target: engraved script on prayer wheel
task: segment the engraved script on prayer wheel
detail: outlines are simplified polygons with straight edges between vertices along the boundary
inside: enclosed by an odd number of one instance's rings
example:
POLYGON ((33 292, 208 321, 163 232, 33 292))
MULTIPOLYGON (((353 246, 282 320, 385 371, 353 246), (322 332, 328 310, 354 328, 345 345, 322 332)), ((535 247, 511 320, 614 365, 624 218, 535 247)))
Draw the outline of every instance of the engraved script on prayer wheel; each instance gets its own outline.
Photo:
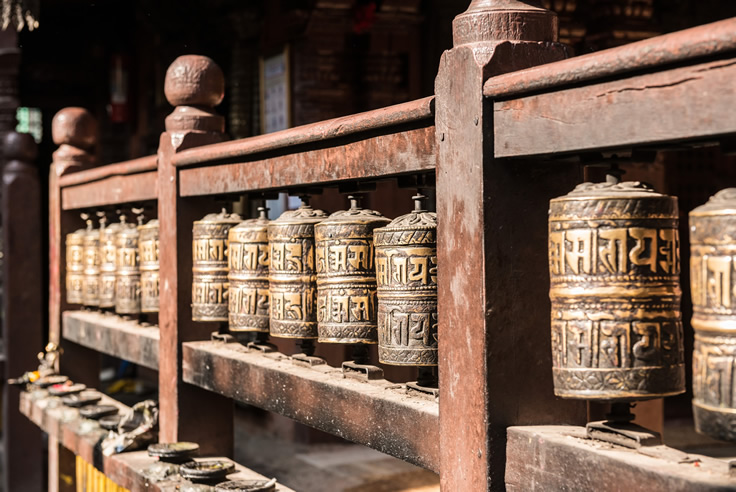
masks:
POLYGON ((229 214, 223 209, 220 213, 207 215, 202 219, 193 223, 193 272, 192 295, 192 320, 197 321, 217 321, 224 322, 228 321, 228 234, 230 229, 242 221, 241 217, 236 214, 229 214))
POLYGON ((99 230, 93 229, 92 220, 88 218, 87 223, 87 227, 83 242, 84 272, 82 287, 83 291, 83 304, 86 306, 99 306, 99 276, 100 272, 99 239, 99 230))
POLYGON ((158 220, 154 219, 143 225, 138 226, 139 236, 138 244, 141 278, 141 313, 154 313, 159 311, 159 225, 158 220))
POLYGON ((67 234, 66 239, 66 295, 67 303, 72 304, 83 304, 84 299, 83 294, 84 271, 85 267, 84 258, 84 240, 86 233, 86 229, 78 229, 77 231, 67 234))
POLYGON ((678 211, 676 198, 661 194, 638 182, 583 184, 567 195, 551 200, 549 222, 549 250, 552 354, 555 393, 560 397, 608 401, 633 401, 679 394, 685 390, 682 325, 680 309, 678 211))
POLYGON ((312 209, 306 202, 299 209, 287 211, 268 225, 269 252, 270 332, 272 336, 284 338, 307 339, 317 338, 315 248, 314 241, 314 225, 328 217, 324 211, 312 209))
POLYGON ((259 207, 259 217, 247 220, 230 229, 229 234, 228 259, 229 263, 229 332, 269 332, 269 253, 267 208, 259 207))
POLYGON ((116 267, 115 312, 119 314, 140 314, 140 275, 138 251, 138 241, 139 235, 136 225, 125 221, 125 215, 122 215, 118 230, 115 237, 116 257, 116 267))
POLYGON ((422 196, 418 194, 415 198, 415 210, 409 214, 398 217, 385 227, 374 230, 378 307, 377 315, 378 327, 378 356, 381 363, 394 365, 433 366, 438 365, 437 324, 437 255, 436 246, 437 222, 436 213, 425 211, 422 206, 422 196))
POLYGON ((115 308, 115 295, 117 271, 116 236, 121 224, 115 223, 107 225, 104 217, 100 219, 100 269, 99 292, 99 306, 102 308, 115 308))
POLYGON ((378 342, 377 327, 377 303, 373 235, 373 230, 386 225, 391 221, 376 211, 360 208, 357 199, 350 197, 351 205, 350 209, 333 213, 330 217, 315 226, 317 286, 317 313, 319 342, 353 344, 378 342))
POLYGON ((691 288, 693 308, 692 325, 695 331, 693 362, 693 410, 696 430, 717 439, 736 441, 736 376, 734 372, 736 354, 736 188, 729 188, 719 192, 705 204, 690 212, 691 276, 691 288))

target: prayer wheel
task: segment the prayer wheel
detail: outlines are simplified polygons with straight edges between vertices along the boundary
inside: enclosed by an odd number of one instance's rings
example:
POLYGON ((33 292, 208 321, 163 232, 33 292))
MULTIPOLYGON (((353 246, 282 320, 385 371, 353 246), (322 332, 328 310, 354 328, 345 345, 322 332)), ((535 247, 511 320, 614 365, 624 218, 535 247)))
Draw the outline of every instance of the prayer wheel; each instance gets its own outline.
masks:
POLYGON ((319 222, 326 219, 327 215, 324 211, 312 209, 305 200, 301 207, 295 210, 285 212, 277 219, 268 224, 269 254, 270 330, 272 336, 284 338, 305 339, 317 339, 315 245, 314 226, 319 222))
POLYGON ((140 313, 140 295, 141 287, 138 248, 139 233, 135 224, 126 222, 126 216, 121 214, 119 227, 115 236, 116 259, 115 313, 129 315, 140 313))
POLYGON ((374 235, 378 306, 377 313, 378 339, 378 356, 381 363, 393 365, 424 366, 438 366, 437 325, 437 214, 423 209, 423 195, 413 197, 416 207, 411 213, 398 217, 385 227, 375 229, 374 235))
POLYGON ((228 214, 224 208, 220 213, 209 214, 193 224, 193 272, 192 295, 192 320, 197 321, 215 321, 224 322, 228 321, 228 234, 230 229, 242 221, 241 217, 236 214, 228 214))
POLYGON ((269 332, 269 253, 267 208, 258 207, 259 217, 247 220, 230 229, 228 238, 229 286, 229 332, 269 332))
POLYGON ((85 263, 84 260, 84 241, 87 230, 83 228, 66 235, 66 295, 67 303, 72 304, 83 304, 83 290, 85 263))
POLYGON ((555 393, 560 397, 617 402, 651 399, 682 393, 685 387, 682 326, 680 309, 678 212, 677 199, 657 192, 639 182, 583 183, 567 195, 551 200, 549 215, 549 252, 552 356, 555 393))
POLYGON ((139 235, 138 244, 141 278, 141 313, 157 313, 159 310, 159 223, 157 219, 152 219, 148 223, 138 226, 139 235))
POLYGON ((734 264, 736 266, 736 188, 729 188, 719 192, 705 204, 690 212, 691 276, 691 289, 693 308, 692 325, 695 331, 693 362, 693 409, 696 431, 721 440, 736 441, 736 376, 733 371, 736 358, 736 301, 734 264))
POLYGON ((374 344, 378 342, 377 329, 377 294, 373 236, 373 230, 386 225, 391 221, 376 211, 360 208, 357 198, 350 196, 350 209, 336 212, 315 226, 316 256, 318 341, 323 343, 374 344))
POLYGON ((104 215, 100 220, 100 269, 99 292, 99 306, 102 308, 114 308, 115 306, 117 267, 116 242, 116 236, 121 224, 116 223, 107 225, 104 215))
POLYGON ((84 271, 82 287, 83 289, 83 305, 88 306, 95 307, 99 306, 99 284, 100 268, 99 241, 100 239, 99 230, 95 230, 91 219, 87 219, 87 227, 83 241, 84 271))

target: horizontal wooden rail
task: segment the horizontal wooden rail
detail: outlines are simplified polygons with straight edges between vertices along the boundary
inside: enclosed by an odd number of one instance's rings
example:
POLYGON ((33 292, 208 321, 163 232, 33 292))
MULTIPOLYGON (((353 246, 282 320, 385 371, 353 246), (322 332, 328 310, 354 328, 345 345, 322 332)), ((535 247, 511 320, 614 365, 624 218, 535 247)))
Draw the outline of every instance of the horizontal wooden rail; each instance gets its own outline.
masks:
POLYGON ((127 175, 115 175, 99 180, 61 188, 62 210, 70 210, 105 206, 127 203, 133 203, 157 199, 157 171, 151 171, 127 175))
POLYGON ((568 426, 508 427, 506 479, 506 490, 513 492, 540 490, 576 490, 623 491, 627 490, 685 492, 734 490, 736 479, 730 475, 727 461, 699 455, 687 454, 665 446, 647 446, 635 450, 585 439, 585 428, 568 426))
POLYGON ((63 313, 62 330, 62 338, 95 350, 151 369, 158 370, 159 356, 159 330, 157 326, 142 325, 137 322, 113 315, 87 311, 68 311, 63 313))
POLYGON ((281 150, 287 148, 370 132, 391 133, 390 128, 400 125, 414 124, 419 121, 428 120, 433 124, 434 108, 434 97, 430 96, 422 99, 348 116, 323 121, 272 133, 229 142, 208 145, 184 151, 174 156, 173 165, 180 167, 196 165, 219 160, 243 159, 253 155, 281 150))
POLYGON ((684 142, 707 143, 732 138, 736 133, 736 87, 733 83, 736 77, 736 57, 729 59, 722 59, 650 73, 635 75, 619 80, 607 80, 599 83, 494 102, 494 148, 496 158, 567 154, 594 151, 639 148, 657 149, 684 142))
POLYGON ((121 176, 128 175, 150 171, 157 169, 157 155, 151 155, 123 162, 96 167, 62 176, 59 179, 59 186, 64 187, 97 181, 114 176, 121 176))
POLYGON ((305 367, 296 365, 287 357, 278 353, 265 354, 247 349, 239 344, 215 341, 189 342, 183 344, 183 381, 248 404, 283 415, 315 428, 370 447, 436 472, 439 464, 438 405, 433 399, 409 395, 405 387, 385 381, 362 381, 344 377, 341 370, 324 365, 305 367))
POLYGON ((736 50, 736 18, 733 18, 672 33, 581 56, 497 76, 489 79, 484 86, 484 96, 496 99, 504 99, 531 92, 547 91, 565 86, 584 83, 603 78, 617 77, 634 72, 640 72, 686 62, 692 63, 694 59, 716 56, 736 50))
MULTIPOLYGON (((105 457, 100 453, 99 444, 107 433, 96 422, 80 417, 78 410, 63 406, 59 398, 49 397, 46 391, 38 390, 30 393, 26 392, 21 393, 20 408, 22 413, 49 435, 58 439, 63 446, 93 465, 114 482, 134 492, 172 492, 181 490, 182 482, 166 480, 156 481, 148 472, 157 462, 156 458, 149 457, 146 451, 133 451, 105 457)), ((235 463, 236 472, 227 476, 228 480, 266 479, 266 477, 235 463)), ((112 404, 124 411, 130 408, 104 395, 101 404, 112 404)), ((278 483, 276 492, 291 492, 289 488, 278 483)))

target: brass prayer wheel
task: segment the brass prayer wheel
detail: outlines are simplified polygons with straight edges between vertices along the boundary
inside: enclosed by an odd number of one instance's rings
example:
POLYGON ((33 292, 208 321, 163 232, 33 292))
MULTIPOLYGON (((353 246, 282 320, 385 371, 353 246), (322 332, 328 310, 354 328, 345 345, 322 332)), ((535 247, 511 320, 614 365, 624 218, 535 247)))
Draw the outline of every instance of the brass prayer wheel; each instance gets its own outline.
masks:
POLYGON ((193 272, 192 295, 192 320, 197 321, 217 321, 224 322, 228 321, 228 266, 227 255, 229 230, 243 220, 236 214, 228 214, 224 208, 220 213, 209 214, 193 224, 193 272))
POLYGON ((86 306, 99 306, 99 277, 100 271, 99 238, 100 240, 99 231, 94 229, 91 219, 87 219, 87 227, 83 241, 84 271, 82 286, 83 292, 83 304, 86 306))
POLYGON ((657 192, 638 182, 583 184, 567 195, 551 200, 549 215, 549 252, 552 356, 555 393, 560 397, 619 402, 649 399, 682 393, 685 387, 682 326, 680 309, 678 212, 677 199, 657 192))
POLYGON ((229 286, 229 332, 269 332, 269 253, 267 208, 258 207, 259 217, 247 220, 230 229, 228 238, 229 286))
POLYGON ((268 224, 269 252, 270 327, 271 335, 276 337, 302 339, 317 339, 315 250, 314 225, 328 217, 324 211, 313 209, 305 201, 299 209, 285 212, 277 219, 268 224))
POLYGON ((437 220, 436 213, 426 211, 422 205, 423 195, 414 196, 415 208, 411 213, 398 217, 385 227, 375 229, 374 234, 378 306, 377 313, 378 339, 378 356, 381 363, 393 365, 434 366, 438 365, 437 324, 437 220))
POLYGON ((377 329, 377 294, 373 236, 373 230, 386 225, 391 221, 376 211, 360 208, 357 198, 350 196, 350 209, 336 212, 315 226, 317 286, 317 314, 319 343, 373 344, 378 342, 377 329))
POLYGON ((158 219, 154 219, 144 224, 138 226, 139 235, 138 244, 141 278, 141 313, 155 313, 159 311, 159 225, 158 219))
POLYGON ((66 295, 67 303, 72 304, 83 304, 83 288, 85 264, 84 261, 84 241, 87 230, 83 228, 66 235, 66 295))
POLYGON ((138 248, 139 233, 135 224, 126 222, 126 216, 121 214, 119 227, 115 236, 116 258, 116 268, 115 312, 119 314, 140 314, 140 295, 141 287, 138 248))
POLYGON ((736 261, 736 188, 729 188, 719 192, 705 204, 690 212, 691 276, 691 289, 693 308, 692 325, 695 331, 693 362, 693 410, 696 430, 717 439, 736 441, 736 375, 734 371, 736 356, 736 275, 734 268, 736 261))
POLYGON ((102 308, 113 308, 115 305, 117 266, 116 243, 116 235, 120 227, 119 223, 106 224, 106 220, 104 216, 100 220, 100 267, 99 290, 99 306, 102 308))

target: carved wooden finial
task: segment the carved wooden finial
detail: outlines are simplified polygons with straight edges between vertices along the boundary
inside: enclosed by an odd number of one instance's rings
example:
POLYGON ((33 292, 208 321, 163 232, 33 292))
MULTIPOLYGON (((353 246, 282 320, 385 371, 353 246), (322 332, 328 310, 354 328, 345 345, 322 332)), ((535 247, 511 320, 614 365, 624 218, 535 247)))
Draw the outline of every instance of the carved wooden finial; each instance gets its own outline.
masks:
POLYGON ((96 120, 86 109, 78 107, 71 107, 63 109, 56 114, 52 121, 52 138, 55 144, 60 146, 54 154, 54 168, 58 176, 82 169, 91 165, 94 161, 93 148, 97 145, 98 135, 98 129, 96 120))
POLYGON ((185 55, 177 58, 170 66, 167 71, 165 81, 165 94, 169 103, 177 107, 173 113, 166 118, 166 128, 168 132, 181 134, 185 132, 204 133, 224 133, 224 118, 216 114, 213 109, 221 102, 224 96, 224 75, 219 66, 211 59, 205 56, 193 55, 185 55))
POLYGON ((558 41, 558 26, 557 15, 553 12, 542 7, 534 0, 473 0, 466 11, 456 16, 453 22, 453 38, 454 46, 458 46, 478 42, 499 41, 523 41, 554 42, 558 41))
POLYGON ((20 161, 27 164, 34 164, 38 154, 36 144, 32 135, 25 133, 19 133, 11 131, 4 136, 2 143, 3 153, 6 161, 20 161))

